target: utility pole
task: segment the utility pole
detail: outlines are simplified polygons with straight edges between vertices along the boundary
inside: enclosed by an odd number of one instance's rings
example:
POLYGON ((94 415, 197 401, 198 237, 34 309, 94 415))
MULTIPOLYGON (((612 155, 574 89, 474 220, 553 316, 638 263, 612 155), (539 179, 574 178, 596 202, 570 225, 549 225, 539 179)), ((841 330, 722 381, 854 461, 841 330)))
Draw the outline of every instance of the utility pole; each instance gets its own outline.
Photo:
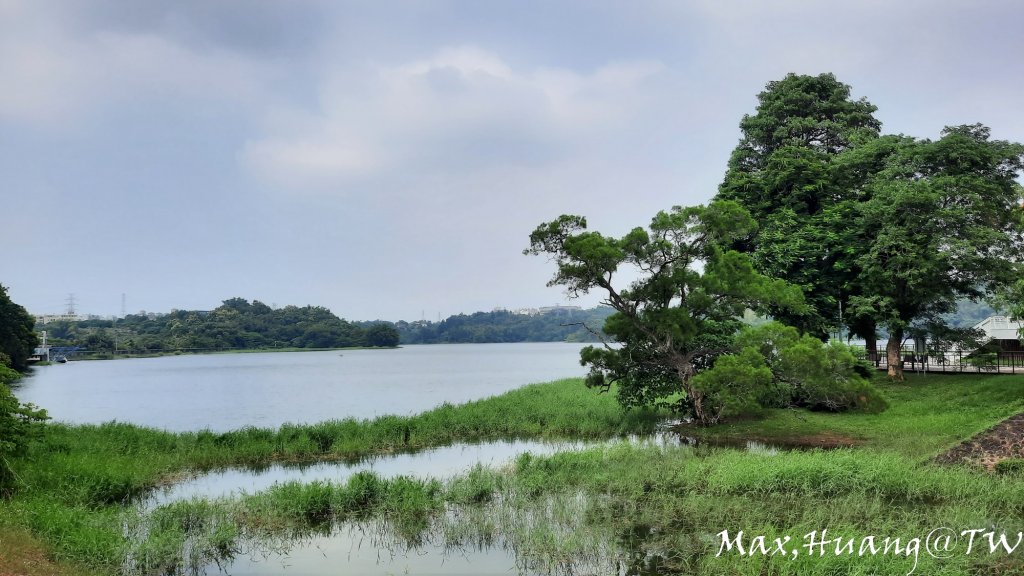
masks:
POLYGON ((121 317, 122 319, 126 317, 126 294, 122 292, 121 299, 121 317))

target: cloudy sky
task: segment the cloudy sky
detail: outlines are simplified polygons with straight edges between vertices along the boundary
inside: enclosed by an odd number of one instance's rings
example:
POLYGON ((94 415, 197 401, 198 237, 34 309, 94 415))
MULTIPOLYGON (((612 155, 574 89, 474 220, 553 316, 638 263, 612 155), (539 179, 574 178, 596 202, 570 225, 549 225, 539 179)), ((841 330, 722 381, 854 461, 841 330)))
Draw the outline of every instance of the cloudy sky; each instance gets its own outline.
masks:
POLYGON ((619 235, 672 205, 704 203, 716 192, 743 113, 753 113, 758 91, 787 73, 832 73, 875 104, 885 132, 935 138, 944 125, 983 122, 1001 139, 1023 141, 1024 5, 1016 0, 838 2, 738 0, 532 1, 147 0, 0 0, 0 281, 31 313, 59 313, 73 292, 79 313, 118 314, 125 293, 128 310, 209 309, 234 295, 280 305, 323 304, 344 318, 396 320, 568 302, 560 289, 544 287, 553 265, 521 254, 534 227, 563 213, 584 214, 594 229, 619 235))

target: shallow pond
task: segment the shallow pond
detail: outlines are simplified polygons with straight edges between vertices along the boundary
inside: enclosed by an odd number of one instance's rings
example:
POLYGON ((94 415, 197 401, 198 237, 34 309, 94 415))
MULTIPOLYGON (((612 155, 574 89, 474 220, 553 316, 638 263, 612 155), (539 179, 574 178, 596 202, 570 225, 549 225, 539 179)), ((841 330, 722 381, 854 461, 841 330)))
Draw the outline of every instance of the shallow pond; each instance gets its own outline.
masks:
POLYGON ((217 498, 245 493, 250 494, 269 488, 274 484, 292 481, 307 483, 315 481, 342 483, 355 473, 362 471, 371 471, 381 477, 406 476, 420 478, 446 479, 465 472, 478 463, 486 466, 501 467, 519 455, 527 452, 537 455, 552 454, 559 451, 578 450, 595 444, 580 442, 504 441, 475 444, 462 443, 411 453, 388 455, 369 458, 356 463, 326 462, 308 465, 289 465, 277 464, 258 469, 248 468, 234 468, 208 473, 154 492, 145 503, 147 507, 190 498, 217 498))
MULTIPOLYGON (((507 542, 500 533, 475 533, 476 527, 498 522, 506 515, 505 524, 519 526, 536 511, 520 516, 521 510, 478 511, 479 520, 446 516, 412 541, 398 534, 382 519, 337 525, 322 533, 274 540, 260 539, 241 545, 236 554, 201 568, 208 574, 226 573, 236 575, 295 574, 309 575, 352 574, 524 574, 573 573, 585 563, 597 562, 606 567, 596 573, 608 573, 609 566, 621 561, 617 547, 605 541, 612 538, 594 535, 596 553, 565 566, 522 553, 516 544, 507 542)), ((523 453, 538 455, 603 446, 620 442, 674 449, 694 449, 677 435, 665 433, 646 437, 633 437, 594 442, 499 441, 476 444, 457 444, 414 453, 380 456, 353 463, 332 462, 301 466, 275 465, 258 469, 229 469, 204 474, 155 492, 138 504, 144 510, 187 499, 213 499, 257 493, 280 483, 295 481, 302 483, 318 481, 342 483, 359 471, 371 471, 381 477, 452 478, 479 464, 496 468, 506 466, 523 453)), ((581 520, 586 506, 583 500, 569 504, 578 508, 553 524, 573 523, 581 520)), ((544 525, 551 519, 531 519, 544 525)))

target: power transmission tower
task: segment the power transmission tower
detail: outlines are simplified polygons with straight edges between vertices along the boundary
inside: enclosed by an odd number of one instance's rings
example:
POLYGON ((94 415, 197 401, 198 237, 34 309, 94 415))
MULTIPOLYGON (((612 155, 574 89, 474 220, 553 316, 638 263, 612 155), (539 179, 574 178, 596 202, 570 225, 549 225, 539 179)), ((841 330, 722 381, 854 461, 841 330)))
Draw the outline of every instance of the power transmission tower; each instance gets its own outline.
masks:
POLYGON ((76 314, 75 309, 75 296, 73 293, 69 293, 66 303, 67 307, 66 312, 68 315, 73 316, 76 314))
POLYGON ((121 318, 125 318, 126 316, 126 294, 122 292, 121 299, 121 318))

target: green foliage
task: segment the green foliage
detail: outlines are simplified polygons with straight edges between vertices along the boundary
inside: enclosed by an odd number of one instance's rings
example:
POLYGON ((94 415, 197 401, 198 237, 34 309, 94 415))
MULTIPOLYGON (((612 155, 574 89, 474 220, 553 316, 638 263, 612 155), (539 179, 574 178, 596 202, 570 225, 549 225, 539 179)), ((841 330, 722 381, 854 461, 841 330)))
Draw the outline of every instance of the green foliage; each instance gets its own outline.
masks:
POLYGON ((617 382, 620 400, 625 406, 651 405, 677 398, 677 407, 705 425, 719 421, 722 402, 735 403, 735 410, 747 403, 742 398, 724 399, 731 389, 715 378, 703 381, 700 389, 690 379, 728 350, 748 308, 757 311, 772 307, 797 311, 805 308, 800 290, 780 280, 773 280, 756 272, 748 255, 723 248, 748 236, 757 227, 747 212, 732 201, 719 201, 706 206, 673 208, 670 212, 658 212, 647 230, 638 227, 621 238, 605 237, 599 233, 586 231, 586 219, 569 215, 539 226, 531 235, 527 254, 549 254, 558 267, 549 285, 562 285, 572 297, 596 290, 606 295, 604 303, 617 311, 605 321, 604 330, 620 346, 585 347, 580 360, 590 367, 587 385, 604 389, 617 382), (639 271, 639 278, 626 288, 612 282, 621 268, 639 271))
POLYGON ((740 124, 743 136, 732 155, 718 197, 736 201, 749 211, 760 227, 752 237, 737 244, 738 249, 750 253, 759 272, 800 285, 811 307, 807 314, 773 309, 772 316, 822 338, 838 321, 838 306, 846 306, 855 269, 852 263, 857 254, 852 214, 862 179, 886 152, 889 143, 877 139, 880 123, 873 115, 877 107, 863 99, 851 100, 850 87, 837 81, 832 74, 809 76, 790 74, 780 81, 770 82, 760 95, 756 114, 744 116, 740 124))
POLYGON ((760 413, 765 405, 770 403, 777 394, 773 388, 774 380, 771 370, 767 367, 755 348, 745 348, 738 353, 720 356, 715 362, 712 368, 696 375, 693 379, 693 386, 704 395, 707 409, 714 411, 716 421, 726 418, 760 413))
POLYGON ((394 347, 398 345, 400 340, 400 335, 397 329, 393 325, 386 323, 375 323, 366 330, 365 340, 367 346, 376 347, 394 347))
POLYGON ((734 400, 720 399, 715 403, 725 416, 756 412, 763 406, 800 406, 815 410, 839 411, 853 408, 877 412, 887 407, 884 398, 861 374, 859 363, 849 348, 839 343, 826 344, 808 335, 800 335, 796 329, 777 322, 772 322, 761 326, 745 328, 736 339, 736 353, 718 358, 713 367, 697 377, 702 382, 710 382, 718 389, 731 388, 734 400))
POLYGON ((869 236, 860 262, 866 293, 857 299, 860 306, 873 308, 891 331, 904 331, 913 320, 954 312, 958 298, 980 298, 1019 278, 1018 264, 1022 252, 1020 190, 1014 179, 1022 167, 1023 145, 989 140, 989 130, 979 125, 946 128, 940 141, 907 139, 888 160, 886 166, 868 183, 872 199, 862 204, 860 226, 869 236))
MULTIPOLYGON (((21 404, 5 383, 0 383, 0 496, 9 496, 15 488, 17 477, 10 461, 15 457, 23 454, 31 440, 41 433, 39 424, 48 418, 45 411, 38 408, 31 404, 21 404)), ((0 366, 0 379, 4 376, 4 371, 9 369, 0 366)))
POLYGON ((22 374, 4 364, 0 363, 0 385, 9 385, 20 379, 22 374))
POLYGON ((36 337, 32 329, 33 321, 24 308, 11 302, 6 293, 6 288, 0 285, 0 496, 9 496, 15 488, 17 477, 12 467, 11 460, 24 452, 28 444, 40 431, 38 424, 47 419, 46 412, 30 404, 22 404, 13 394, 9 386, 22 377, 15 368, 26 368, 27 359, 36 343, 36 337))
POLYGON ((903 377, 898 347, 912 330, 945 328, 959 301, 979 302, 1020 278, 1024 236, 1021 186, 1015 181, 1024 166, 1024 145, 990 139, 990 129, 980 125, 948 126, 936 142, 903 136, 880 136, 874 107, 865 100, 850 100, 850 89, 829 74, 815 77, 790 75, 760 93, 757 114, 741 121, 744 136, 732 157, 718 198, 737 200, 754 215, 760 232, 736 246, 751 254, 759 272, 795 283, 805 291, 814 313, 804 316, 774 310, 772 316, 821 337, 840 322, 840 306, 843 323, 873 346, 878 326, 889 332, 890 375, 903 377))
POLYGON ((601 306, 593 309, 581 310, 567 308, 531 315, 502 310, 454 315, 439 322, 423 321, 409 322, 401 321, 395 324, 401 335, 401 341, 407 344, 458 343, 553 342, 596 342, 599 337, 590 331, 599 332, 605 320, 613 311, 610 307, 601 306))
POLYGON ((38 340, 34 330, 34 320, 23 307, 11 301, 7 293, 7 288, 0 284, 0 366, 7 366, 23 372, 28 366, 28 358, 38 344, 38 340))
POLYGON ((273 348, 334 348, 396 345, 394 328, 388 323, 370 323, 365 327, 339 318, 326 308, 311 306, 300 307, 290 306, 274 309, 258 301, 249 302, 241 298, 231 298, 212 311, 192 311, 176 310, 162 316, 133 315, 114 321, 98 320, 50 323, 39 327, 49 332, 51 345, 60 346, 78 346, 97 354, 126 353, 144 354, 177 351, 205 351, 273 348), (368 332, 371 328, 376 335, 376 343, 368 343, 368 332))

